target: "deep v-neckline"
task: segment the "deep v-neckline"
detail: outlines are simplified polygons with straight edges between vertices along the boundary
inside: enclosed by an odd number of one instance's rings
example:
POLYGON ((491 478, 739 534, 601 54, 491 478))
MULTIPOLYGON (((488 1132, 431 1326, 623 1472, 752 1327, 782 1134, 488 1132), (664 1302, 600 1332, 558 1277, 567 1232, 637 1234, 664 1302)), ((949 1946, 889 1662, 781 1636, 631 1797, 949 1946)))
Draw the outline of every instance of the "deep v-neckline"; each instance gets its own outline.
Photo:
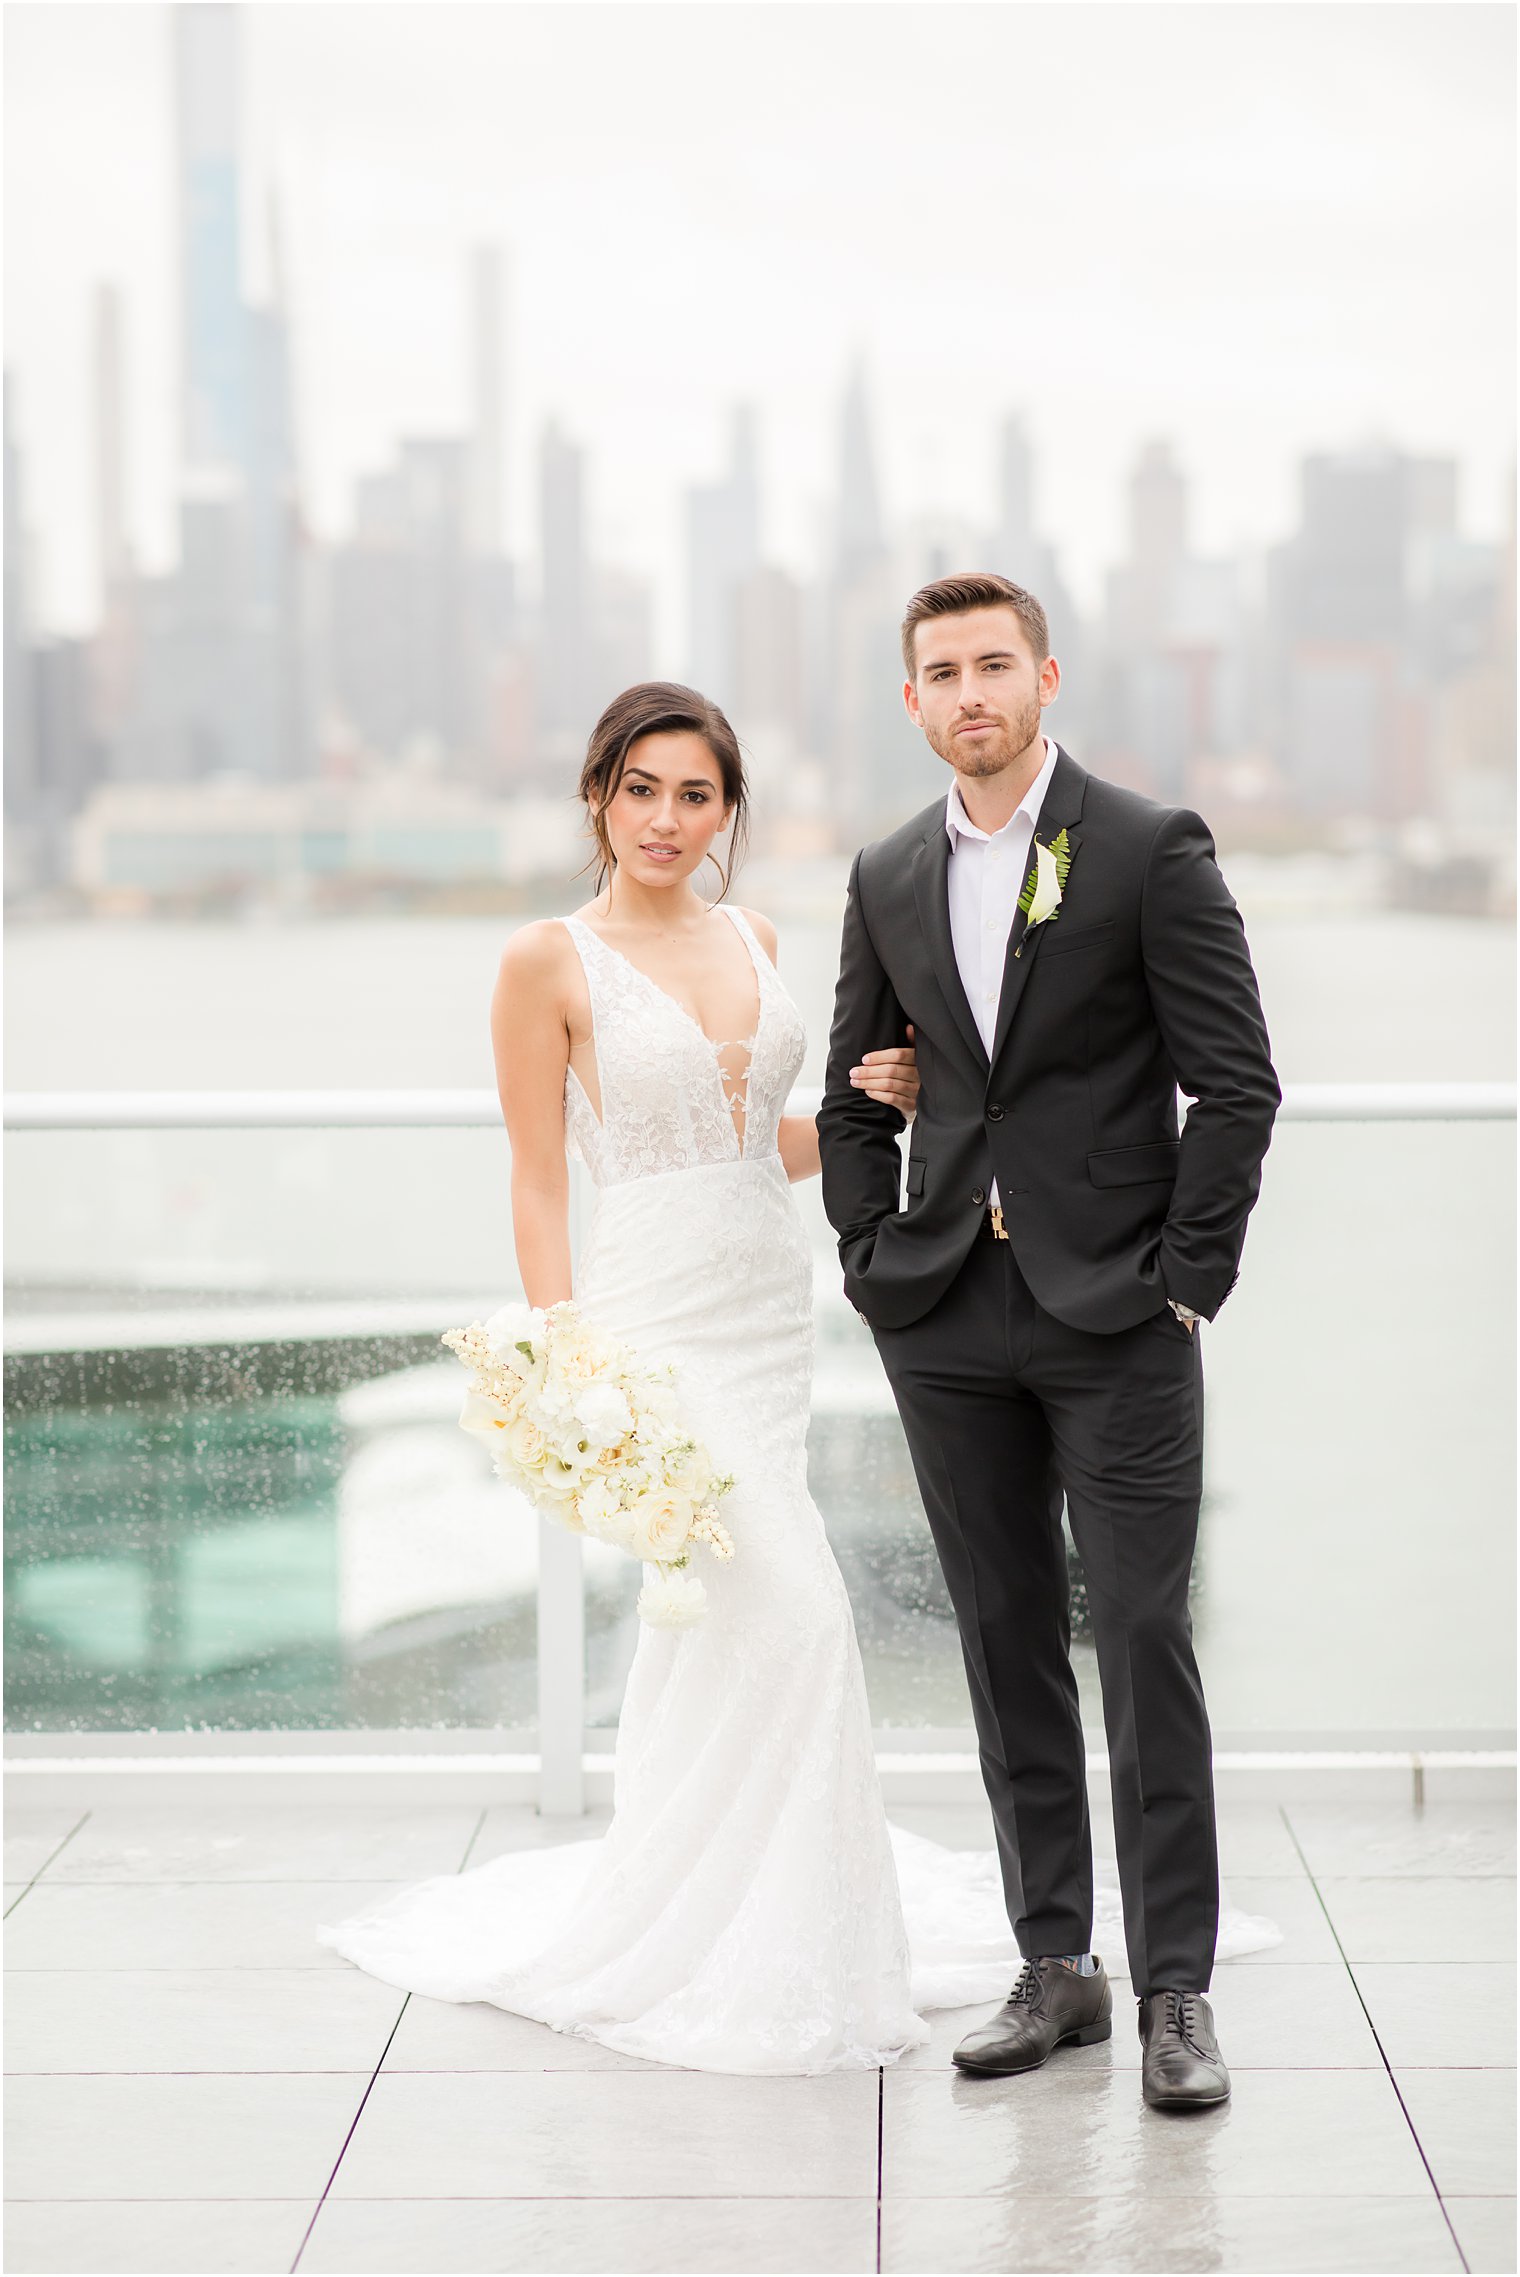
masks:
POLYGON ((716 1054, 729 1045, 743 1044, 752 1050, 757 1041, 764 1010, 764 994, 763 979, 751 948, 733 913, 724 908, 723 913, 743 942, 749 959, 756 989, 755 1025, 749 1036, 730 1039, 713 1039, 684 1005, 631 959, 578 917, 569 920, 579 925, 607 951, 625 965, 680 1014, 716 1054))
MULTIPOLYGON (((756 989, 754 1025, 749 1036, 732 1039, 713 1039, 686 1007, 631 959, 578 917, 568 916, 563 922, 578 926, 630 971, 683 1020, 708 1048, 723 1100, 725 1112, 739 1155, 742 1159, 749 1131, 749 1100, 750 1082, 766 1009, 765 979, 746 927, 739 920, 736 913, 723 906, 721 912, 739 936, 749 958, 756 989), (734 1102, 729 1095, 729 1078, 721 1057, 724 1048, 744 1047, 748 1054, 741 1079, 744 1129, 742 1133, 734 1118, 734 1102)), ((595 1009, 593 1004, 593 1049, 595 1045, 595 1009)))

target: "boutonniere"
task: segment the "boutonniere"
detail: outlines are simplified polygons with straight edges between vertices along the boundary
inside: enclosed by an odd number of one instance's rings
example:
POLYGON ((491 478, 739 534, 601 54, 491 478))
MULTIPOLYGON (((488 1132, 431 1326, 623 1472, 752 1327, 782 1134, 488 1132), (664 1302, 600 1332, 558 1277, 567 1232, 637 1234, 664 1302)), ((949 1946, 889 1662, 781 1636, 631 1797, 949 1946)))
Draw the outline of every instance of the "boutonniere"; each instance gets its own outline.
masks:
POLYGON ((1058 916, 1071 861, 1067 830, 1063 827, 1048 846, 1035 839, 1034 860, 1017 903, 1018 910, 1026 912, 1028 923, 1014 954, 1017 958, 1034 927, 1058 916))

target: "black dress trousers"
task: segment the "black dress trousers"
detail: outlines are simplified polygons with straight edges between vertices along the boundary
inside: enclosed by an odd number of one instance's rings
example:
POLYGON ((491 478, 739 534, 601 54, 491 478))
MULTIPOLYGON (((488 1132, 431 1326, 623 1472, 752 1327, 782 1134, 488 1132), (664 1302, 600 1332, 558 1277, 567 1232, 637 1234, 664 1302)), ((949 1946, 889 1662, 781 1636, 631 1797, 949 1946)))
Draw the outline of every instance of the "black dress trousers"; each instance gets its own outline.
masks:
POLYGON ((1087 1578, 1102 1690, 1129 1967, 1136 1996, 1167 1987, 1208 1989, 1219 1917, 1211 1738, 1187 1601, 1202 1486, 1203 1385, 1199 1342, 1167 1306, 1116 1334, 1071 1328, 1043 1308, 1029 1289, 1008 1242, 977 1238, 955 1278, 926 1314, 904 1326, 872 1330, 898 1407, 962 1638, 984 1778, 994 1817, 1010 1920, 1024 1955, 1083 1952, 1091 1945, 1093 1881, 1084 1742, 1070 1644, 1067 1568, 1060 1522, 1062 1490, 1087 1578))

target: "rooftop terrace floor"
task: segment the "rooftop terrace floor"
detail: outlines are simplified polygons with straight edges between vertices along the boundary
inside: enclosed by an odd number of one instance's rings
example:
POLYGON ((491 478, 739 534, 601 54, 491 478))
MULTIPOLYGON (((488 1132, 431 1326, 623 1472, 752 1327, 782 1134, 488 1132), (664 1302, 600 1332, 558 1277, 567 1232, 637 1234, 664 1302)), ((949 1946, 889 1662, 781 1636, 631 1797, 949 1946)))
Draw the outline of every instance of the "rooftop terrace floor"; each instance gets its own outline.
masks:
MULTIPOLYGON (((406 2272, 1515 2271, 1514 1814, 1502 1801, 1224 1803, 1221 1858, 1231 1896, 1282 1925, 1282 1945, 1217 1968, 1211 1995, 1235 2092, 1225 2108, 1178 2118, 1142 2106, 1132 1988, 1114 1969, 1115 2036, 1017 2080, 971 2081, 952 2070, 951 2047, 984 2008, 934 2016, 933 2043, 887 2071, 789 2079, 721 2076, 637 2063, 481 2004, 453 2005, 390 1990, 314 1943, 311 1926, 411 1880, 568 1834, 525 1807, 132 1803, 105 1782, 96 1807, 21 1807, 7 1816, 7 2269, 13 2272, 406 2272)), ((892 1818, 957 1846, 988 1839, 977 1805, 895 1804, 892 1818)))

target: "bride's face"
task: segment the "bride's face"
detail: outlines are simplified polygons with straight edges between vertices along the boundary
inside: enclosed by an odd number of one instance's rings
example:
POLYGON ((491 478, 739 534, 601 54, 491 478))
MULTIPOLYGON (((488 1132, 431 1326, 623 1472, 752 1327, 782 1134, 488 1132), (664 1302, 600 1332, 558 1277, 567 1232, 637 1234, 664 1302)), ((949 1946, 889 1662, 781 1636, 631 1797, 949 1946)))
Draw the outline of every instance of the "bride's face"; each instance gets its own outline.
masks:
POLYGON ((669 730, 644 735, 630 745, 619 784, 604 810, 607 832, 619 870, 627 878, 658 889, 692 877, 728 818, 719 766, 703 737, 691 730, 669 730))

